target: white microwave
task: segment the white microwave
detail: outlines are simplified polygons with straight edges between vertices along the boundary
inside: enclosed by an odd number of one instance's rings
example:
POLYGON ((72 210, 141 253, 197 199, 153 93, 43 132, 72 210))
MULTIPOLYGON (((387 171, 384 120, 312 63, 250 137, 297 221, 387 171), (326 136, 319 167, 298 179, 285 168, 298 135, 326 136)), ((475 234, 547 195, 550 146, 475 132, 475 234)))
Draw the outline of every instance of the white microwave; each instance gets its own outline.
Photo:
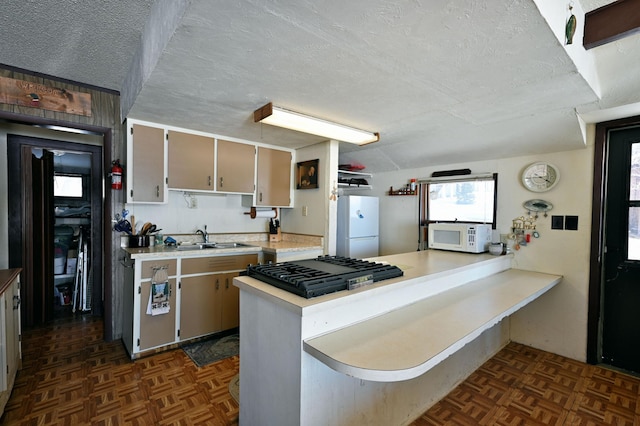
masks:
POLYGON ((481 253, 487 251, 492 239, 492 232, 491 225, 487 224, 453 223, 431 223, 428 227, 428 248, 433 249, 448 250, 472 253, 481 253))

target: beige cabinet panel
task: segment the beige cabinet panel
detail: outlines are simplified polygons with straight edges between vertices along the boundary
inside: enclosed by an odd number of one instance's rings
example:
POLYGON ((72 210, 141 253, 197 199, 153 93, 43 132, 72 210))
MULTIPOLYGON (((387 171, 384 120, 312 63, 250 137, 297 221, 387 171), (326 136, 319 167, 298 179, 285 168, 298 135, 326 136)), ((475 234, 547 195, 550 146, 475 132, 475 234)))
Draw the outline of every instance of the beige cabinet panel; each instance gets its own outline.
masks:
POLYGON ((132 183, 128 189, 129 202, 164 202, 165 188, 165 150, 164 129, 145 126, 137 124, 132 124, 131 146, 132 158, 128 158, 128 172, 131 178, 126 181, 132 183))
POLYGON ((164 259, 162 260, 154 260, 144 261, 140 262, 141 274, 141 279, 148 279, 152 278, 155 270, 159 268, 167 268, 167 276, 171 277, 176 275, 177 271, 177 259, 164 259))
POLYGON ((250 264, 256 264, 258 260, 258 253, 241 253, 243 254, 152 259, 127 263, 133 264, 125 268, 125 291, 123 327, 123 340, 132 359, 147 350, 165 347, 175 343, 237 327, 239 323, 239 291, 233 284, 233 279, 250 264), (171 288, 169 313, 152 316, 146 314, 151 290, 151 279, 155 268, 166 268, 171 288))
POLYGON ((196 274, 200 273, 242 270, 246 269, 249 264, 257 264, 257 254, 240 254, 242 255, 218 256, 204 257, 182 258, 181 271, 182 275, 196 274))
POLYGON ((292 157, 291 152, 261 147, 258 147, 257 183, 256 200, 256 205, 261 206, 291 206, 291 171, 292 157))
POLYGON ((184 340, 217 332, 221 330, 221 301, 223 274, 213 274, 191 277, 185 277, 181 279, 181 304, 180 327, 180 339, 184 340))
POLYGON ((176 282, 175 278, 169 279, 170 291, 170 311, 167 313, 153 316, 146 313, 151 291, 151 281, 141 282, 140 319, 140 329, 139 350, 143 350, 158 346, 166 345, 175 342, 176 338, 176 282))
POLYGON ((20 326, 20 283, 19 269, 0 270, 0 287, 2 291, 0 295, 0 361, 2 361, 0 368, 0 416, 1 418, 5 407, 9 399, 15 383, 15 379, 18 371, 21 367, 20 326))
POLYGON ((255 161, 256 149, 254 145, 239 143, 223 140, 218 140, 217 157, 217 184, 216 189, 220 192, 246 193, 250 194, 254 193, 255 161))
POLYGON ((8 381, 13 382, 21 363, 21 350, 20 337, 21 333, 20 318, 20 288, 19 279, 17 277, 6 292, 6 316, 5 320, 6 328, 6 354, 8 381))
POLYGON ((222 330, 226 330, 240 326, 239 325, 239 288, 233 285, 233 278, 239 275, 238 273, 228 273, 224 275, 221 285, 222 295, 221 311, 222 309, 221 328, 222 330))
POLYGON ((215 140, 209 137, 173 131, 168 131, 168 187, 178 189, 205 190, 214 190, 215 140))
POLYGON ((238 327, 239 323, 239 289, 233 285, 233 277, 238 276, 240 270, 244 270, 250 264, 256 264, 258 260, 258 254, 245 254, 241 255, 200 257, 182 259, 180 334, 180 339, 184 340, 238 327), (195 276, 184 276, 190 274, 207 274, 195 276))

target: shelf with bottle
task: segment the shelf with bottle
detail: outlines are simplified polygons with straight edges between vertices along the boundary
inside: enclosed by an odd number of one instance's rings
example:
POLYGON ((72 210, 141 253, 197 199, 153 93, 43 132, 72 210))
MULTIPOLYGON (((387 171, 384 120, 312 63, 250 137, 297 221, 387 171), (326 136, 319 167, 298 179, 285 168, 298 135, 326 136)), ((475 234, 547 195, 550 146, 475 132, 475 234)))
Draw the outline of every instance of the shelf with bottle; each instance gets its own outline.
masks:
POLYGON ((387 195, 394 196, 413 196, 417 194, 417 183, 415 178, 412 178, 408 184, 404 187, 395 190, 391 186, 387 195))
POLYGON ((407 185, 408 186, 395 190, 394 191, 393 187, 390 187, 388 194, 390 196, 414 196, 417 194, 417 190, 411 190, 409 186, 407 185))
POLYGON ((369 180, 373 175, 369 173, 342 170, 338 170, 338 187, 348 189, 371 189, 372 187, 369 182, 369 180))

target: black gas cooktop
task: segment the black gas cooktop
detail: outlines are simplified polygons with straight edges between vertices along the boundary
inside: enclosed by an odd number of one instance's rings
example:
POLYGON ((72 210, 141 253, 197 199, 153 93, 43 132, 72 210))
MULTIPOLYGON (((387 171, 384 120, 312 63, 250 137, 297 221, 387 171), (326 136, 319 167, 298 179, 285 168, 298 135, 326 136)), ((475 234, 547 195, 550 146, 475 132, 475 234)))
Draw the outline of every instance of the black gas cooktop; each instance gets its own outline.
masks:
POLYGON ((310 298, 347 289, 351 289, 374 282, 402 276, 404 272, 399 268, 392 265, 336 256, 319 256, 318 258, 305 260, 257 265, 251 265, 247 268, 246 275, 260 280, 305 298, 310 298))

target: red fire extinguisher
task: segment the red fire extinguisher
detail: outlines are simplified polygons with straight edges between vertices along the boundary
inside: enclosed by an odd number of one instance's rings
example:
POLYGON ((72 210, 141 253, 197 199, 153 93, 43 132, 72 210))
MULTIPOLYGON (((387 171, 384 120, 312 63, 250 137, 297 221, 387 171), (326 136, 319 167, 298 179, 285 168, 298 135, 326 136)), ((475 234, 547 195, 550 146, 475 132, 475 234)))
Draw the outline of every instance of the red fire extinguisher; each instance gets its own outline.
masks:
POLYGON ((122 178, 123 170, 119 162, 119 159, 112 162, 111 174, 112 189, 117 190, 122 190, 122 178))

